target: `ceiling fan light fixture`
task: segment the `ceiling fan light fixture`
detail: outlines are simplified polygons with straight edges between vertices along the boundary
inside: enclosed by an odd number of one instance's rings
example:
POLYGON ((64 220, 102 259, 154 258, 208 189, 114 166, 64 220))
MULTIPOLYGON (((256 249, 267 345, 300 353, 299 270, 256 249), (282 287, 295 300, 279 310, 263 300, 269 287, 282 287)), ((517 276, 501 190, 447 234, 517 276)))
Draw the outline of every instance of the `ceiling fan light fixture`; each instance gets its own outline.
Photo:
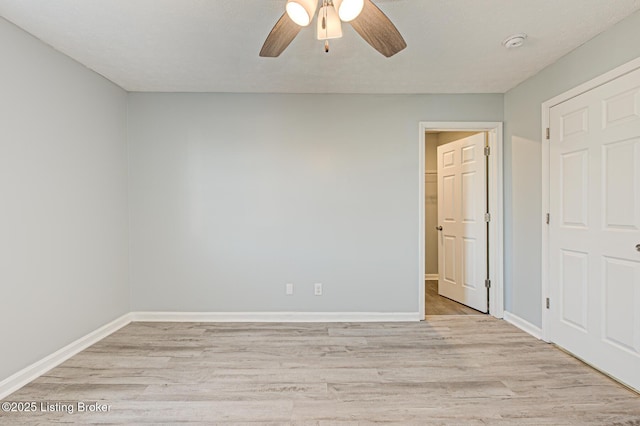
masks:
POLYGON ((353 20, 359 16, 363 9, 364 5, 364 0, 334 0, 335 7, 341 20, 345 22, 349 22, 353 20))
POLYGON ((286 4, 286 11, 289 17, 294 22, 298 25, 303 27, 308 26, 312 19, 314 15, 317 4, 317 0, 288 0, 286 4))
POLYGON ((341 20, 347 20, 352 19, 350 23, 354 30, 367 43, 382 55, 388 58, 405 49, 407 45, 404 39, 391 20, 370 0, 286 0, 286 10, 275 24, 266 39, 260 51, 260 57, 277 58, 290 44, 302 29, 303 25, 309 25, 314 16, 318 1, 321 1, 321 6, 328 6, 321 11, 322 17, 318 16, 320 23, 318 39, 324 39, 324 51, 329 53, 329 37, 340 37, 342 33, 341 20), (337 13, 338 18, 335 26, 330 25, 337 13))
POLYGON ((330 39, 341 38, 343 34, 342 33, 341 22, 337 12, 333 5, 326 3, 321 7, 318 15, 317 30, 317 40, 326 40, 330 39))

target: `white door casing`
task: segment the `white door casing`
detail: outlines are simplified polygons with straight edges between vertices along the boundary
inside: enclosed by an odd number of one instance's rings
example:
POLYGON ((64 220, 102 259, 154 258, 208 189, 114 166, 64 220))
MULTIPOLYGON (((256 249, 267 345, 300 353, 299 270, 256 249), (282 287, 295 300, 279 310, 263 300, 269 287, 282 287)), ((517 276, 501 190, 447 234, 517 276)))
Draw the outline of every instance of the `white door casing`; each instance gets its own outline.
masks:
POLYGON ((547 338, 612 376, 636 389, 640 389, 640 252, 635 248, 640 242, 640 70, 636 70, 550 108, 549 177, 549 205, 550 219, 548 237, 549 309, 547 338))
POLYGON ((471 131, 486 132, 491 152, 488 158, 489 165, 488 174, 489 211, 491 215, 491 220, 489 230, 489 276, 491 284, 489 289, 490 297, 490 315, 501 319, 504 314, 504 295, 503 291, 504 265, 503 210, 503 122, 475 122, 453 121, 442 122, 430 121, 420 121, 418 127, 416 150, 418 154, 418 166, 416 199, 419 200, 417 220, 418 231, 418 254, 416 258, 418 273, 416 277, 416 291, 418 295, 418 315, 424 319, 425 311, 424 259, 425 255, 425 205, 424 200, 425 144, 427 131, 471 131))
POLYGON ((438 224, 440 228, 438 239, 438 254, 439 294, 483 312, 487 312, 487 290, 485 286, 485 279, 487 275, 487 230, 484 215, 486 211, 486 162, 484 154, 485 133, 478 134, 437 147, 438 187, 438 224))

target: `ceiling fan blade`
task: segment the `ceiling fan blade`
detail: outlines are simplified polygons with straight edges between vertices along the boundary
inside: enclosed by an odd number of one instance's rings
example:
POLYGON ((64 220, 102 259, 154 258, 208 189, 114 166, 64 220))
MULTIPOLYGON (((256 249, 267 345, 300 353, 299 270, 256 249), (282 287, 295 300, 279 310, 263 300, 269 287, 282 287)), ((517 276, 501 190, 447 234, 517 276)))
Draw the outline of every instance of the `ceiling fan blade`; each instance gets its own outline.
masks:
POLYGON ((293 22, 285 12, 280 19, 276 23, 265 41, 260 53, 260 57, 278 57, 288 46, 296 36, 302 27, 293 22))
POLYGON ((407 46, 405 41, 395 26, 383 12, 374 4, 369 0, 364 0, 364 8, 358 17, 351 22, 351 24, 361 37, 376 50, 386 57, 390 57, 401 51, 407 46))

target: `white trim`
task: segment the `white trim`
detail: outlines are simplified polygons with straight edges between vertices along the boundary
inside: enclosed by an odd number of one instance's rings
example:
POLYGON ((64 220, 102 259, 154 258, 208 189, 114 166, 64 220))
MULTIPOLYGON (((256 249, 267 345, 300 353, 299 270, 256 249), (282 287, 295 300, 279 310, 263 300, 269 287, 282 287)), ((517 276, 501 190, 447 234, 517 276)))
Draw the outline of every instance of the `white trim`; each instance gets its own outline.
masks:
POLYGON ((538 339, 541 339, 542 333, 542 329, 538 327, 516 315, 508 311, 504 311, 504 315, 503 319, 509 323, 538 339))
MULTIPOLYGON (((582 94, 607 83, 626 74, 630 73, 640 68, 640 57, 639 57, 588 81, 548 100, 541 104, 550 108, 582 94)), ((545 139, 543 133, 543 140, 545 139)))
POLYGON ((426 168, 425 159, 426 129, 421 122, 419 128, 418 159, 419 164, 418 195, 417 199, 418 201, 418 288, 418 310, 421 318, 425 318, 425 285, 423 278, 425 275, 425 258, 426 260, 425 234, 426 230, 425 225, 425 206, 426 202, 425 195, 425 172, 426 168))
POLYGON ((547 342, 551 341, 549 326, 549 313, 545 306, 550 293, 549 262, 549 228, 546 223, 546 215, 549 211, 550 202, 549 197, 550 192, 549 163, 550 148, 549 142, 546 138, 546 130, 550 122, 550 109, 559 104, 582 94, 640 68, 640 57, 620 66, 542 103, 541 108, 541 118, 542 162, 541 168, 542 172, 542 259, 541 271, 542 275, 541 302, 541 331, 541 338, 547 342))
MULTIPOLYGON (((489 142, 491 150, 489 172, 490 185, 489 191, 491 222, 489 237, 489 251, 490 267, 489 276, 492 284, 490 291, 490 309, 491 315, 497 318, 502 318, 504 313, 503 279, 504 275, 503 234, 503 122, 420 122, 418 144, 419 166, 418 198, 419 202, 418 211, 418 247, 419 277, 425 276, 425 210, 424 191, 425 155, 425 134, 426 130, 439 131, 485 131, 489 133, 489 142)), ((424 319, 425 309, 425 290, 423 281, 421 277, 418 284, 419 312, 424 319)))
POLYGON ((371 312, 132 312, 132 321, 149 322, 408 322, 419 321, 423 319, 417 312, 383 313, 371 312))
POLYGON ((80 338, 38 361, 28 366, 0 382, 0 401, 19 389, 75 355, 121 328, 125 326, 131 322, 131 314, 126 314, 113 321, 80 338))
POLYGON ((425 274, 424 277, 425 281, 428 280, 438 280, 439 277, 438 274, 425 274))
POLYGON ((493 316, 497 318, 502 318, 504 314, 504 295, 503 286, 504 280, 503 221, 503 123, 497 123, 493 130, 489 130, 489 142, 491 150, 491 154, 489 157, 489 185, 489 210, 491 214, 491 224, 494 225, 489 227, 489 241, 490 279, 492 283, 490 294, 490 309, 493 316))
POLYGON ((550 118, 549 113, 550 106, 545 109, 545 103, 542 103, 542 110, 542 153, 541 157, 542 165, 542 178, 541 199, 542 214, 540 219, 542 232, 541 245, 542 249, 541 258, 541 320, 541 339, 549 343, 548 326, 548 319, 546 305, 546 299, 549 293, 548 283, 549 265, 548 251, 549 237, 549 227, 546 222, 546 215, 550 209, 550 204, 549 195, 550 191, 549 182, 549 159, 550 151, 549 142, 546 138, 546 129, 549 125, 550 118))

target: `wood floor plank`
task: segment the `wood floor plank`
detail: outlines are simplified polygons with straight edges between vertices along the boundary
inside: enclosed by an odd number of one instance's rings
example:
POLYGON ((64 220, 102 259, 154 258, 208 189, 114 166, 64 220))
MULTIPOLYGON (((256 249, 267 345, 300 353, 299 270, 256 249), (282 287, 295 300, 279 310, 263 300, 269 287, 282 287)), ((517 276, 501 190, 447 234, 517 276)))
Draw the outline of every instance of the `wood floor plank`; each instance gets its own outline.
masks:
POLYGON ((112 406, 107 413, 69 413, 40 411, 33 413, 0 413, 0 424, 27 425, 67 423, 88 424, 158 424, 343 425, 390 424, 449 425, 640 425, 640 396, 549 344, 541 342, 505 322, 485 315, 431 316, 419 323, 302 323, 288 324, 132 323, 15 392, 4 401, 33 401, 46 404, 96 401, 112 406))
POLYGON ((439 295, 438 290, 438 280, 425 280, 425 309, 426 315, 483 315, 483 313, 455 301, 439 295))

